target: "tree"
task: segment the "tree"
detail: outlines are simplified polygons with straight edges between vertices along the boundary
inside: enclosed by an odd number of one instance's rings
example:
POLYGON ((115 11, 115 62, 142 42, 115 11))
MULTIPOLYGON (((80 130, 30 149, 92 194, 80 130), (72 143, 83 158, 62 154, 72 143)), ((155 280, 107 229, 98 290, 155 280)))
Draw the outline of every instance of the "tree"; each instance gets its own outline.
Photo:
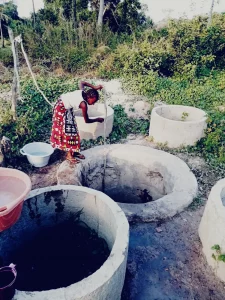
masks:
POLYGON ((14 20, 16 21, 21 20, 18 15, 17 6, 11 1, 8 2, 4 4, 0 4, 0 26, 1 44, 2 49, 4 46, 4 39, 8 37, 8 31, 6 27, 6 25, 11 25, 11 24, 14 20))
POLYGON ((129 34, 141 25, 145 24, 146 18, 144 14, 141 10, 142 6, 139 0, 125 0, 123 1, 117 0, 106 1, 106 10, 103 17, 104 23, 108 23, 112 31, 117 32, 125 32, 129 34))
POLYGON ((8 2, 3 5, 4 9, 4 14, 5 14, 12 20, 21 20, 19 16, 18 17, 18 13, 17 6, 11 1, 8 2))
POLYGON ((77 11, 76 6, 76 0, 72 0, 72 17, 74 29, 76 27, 77 19, 77 14, 76 9, 77 11))
POLYGON ((99 9, 98 20, 97 24, 100 31, 101 30, 103 22, 103 18, 104 4, 104 0, 99 0, 100 2, 99 9))
POLYGON ((53 25, 56 26, 58 25, 59 21, 59 12, 60 11, 56 12, 51 8, 46 8, 44 9, 40 9, 36 15, 36 18, 41 20, 42 21, 48 22, 53 25))
POLYGON ((2 6, 0 6, 0 26, 1 42, 1 48, 4 48, 4 42, 3 27, 4 23, 7 23, 9 18, 5 13, 4 15, 4 7, 2 6))

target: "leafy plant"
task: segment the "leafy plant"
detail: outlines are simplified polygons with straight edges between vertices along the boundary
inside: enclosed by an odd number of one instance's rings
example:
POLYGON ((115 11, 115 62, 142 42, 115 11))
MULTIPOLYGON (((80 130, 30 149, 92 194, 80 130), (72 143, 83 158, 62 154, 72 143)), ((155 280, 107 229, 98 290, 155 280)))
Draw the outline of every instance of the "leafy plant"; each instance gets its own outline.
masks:
POLYGON ((221 249, 221 247, 217 244, 215 245, 210 249, 215 250, 216 254, 213 253, 212 256, 213 259, 219 262, 220 261, 225 262, 225 254, 222 254, 221 249))
POLYGON ((185 112, 183 112, 181 118, 182 121, 185 121, 189 115, 189 113, 185 112))

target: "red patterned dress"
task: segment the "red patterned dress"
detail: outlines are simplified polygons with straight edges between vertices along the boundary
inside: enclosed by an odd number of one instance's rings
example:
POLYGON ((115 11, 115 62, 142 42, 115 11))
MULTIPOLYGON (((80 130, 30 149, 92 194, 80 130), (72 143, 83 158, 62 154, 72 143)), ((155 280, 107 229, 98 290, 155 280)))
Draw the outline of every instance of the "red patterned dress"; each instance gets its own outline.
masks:
POLYGON ((82 91, 81 90, 65 94, 60 97, 55 105, 53 115, 53 121, 51 137, 51 143, 53 147, 67 152, 71 151, 72 152, 80 152, 80 138, 78 129, 74 113, 74 109, 79 109, 80 103, 85 100, 82 97, 82 91))

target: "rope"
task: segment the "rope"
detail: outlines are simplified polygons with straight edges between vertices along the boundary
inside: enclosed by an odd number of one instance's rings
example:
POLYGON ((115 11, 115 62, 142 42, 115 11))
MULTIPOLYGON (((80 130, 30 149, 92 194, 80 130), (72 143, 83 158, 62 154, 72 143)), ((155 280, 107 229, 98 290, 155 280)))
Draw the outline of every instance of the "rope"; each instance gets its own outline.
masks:
POLYGON ((106 171, 107 157, 108 152, 106 146, 106 128, 107 114, 107 110, 106 93, 104 88, 103 90, 104 106, 105 111, 104 126, 104 156, 103 169, 103 173, 102 188, 102 192, 105 192, 105 175, 106 171))
POLYGON ((26 61, 27 65, 32 77, 34 83, 37 89, 41 94, 48 104, 53 107, 54 106, 47 98, 41 90, 38 85, 34 75, 32 71, 30 63, 27 55, 24 49, 22 39, 20 34, 19 36, 15 38, 15 41, 19 43, 20 43, 22 52, 26 61))

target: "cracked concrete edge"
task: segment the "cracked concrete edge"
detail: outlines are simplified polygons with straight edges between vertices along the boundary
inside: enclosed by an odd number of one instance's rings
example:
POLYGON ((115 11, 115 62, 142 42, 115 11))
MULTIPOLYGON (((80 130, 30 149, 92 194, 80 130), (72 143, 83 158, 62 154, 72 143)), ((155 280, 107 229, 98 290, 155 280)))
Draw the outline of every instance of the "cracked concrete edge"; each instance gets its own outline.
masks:
POLYGON ((132 155, 134 160, 136 155, 139 161, 146 165, 148 161, 153 157, 157 160, 164 163, 170 170, 174 183, 173 192, 155 201, 143 204, 133 204, 117 203, 125 213, 129 221, 138 220, 148 222, 164 219, 173 216, 182 211, 191 204, 193 200, 196 196, 198 191, 198 186, 196 178, 184 161, 177 157, 166 152, 148 147, 134 145, 116 144, 115 145, 99 146, 90 149, 83 152, 87 159, 80 164, 72 167, 68 162, 63 162, 58 169, 57 176, 58 184, 65 184, 65 183, 82 185, 79 180, 82 165, 91 164, 95 161, 100 161, 104 155, 110 156, 111 155, 118 155, 124 159, 129 160, 132 155), (67 170, 69 170, 69 175, 67 178, 67 170), (70 177, 72 173, 74 176, 70 177))
MULTIPOLYGON (((17 291, 13 299, 16 300, 74 300, 120 300, 122 289, 123 287, 126 269, 129 239, 129 225, 123 212, 115 202, 106 195, 98 191, 89 188, 70 185, 59 185, 43 188, 42 188, 31 191, 26 200, 28 199, 47 192, 59 190, 72 190, 86 193, 97 197, 98 201, 98 215, 101 211, 101 203, 103 203, 109 208, 113 218, 116 222, 116 231, 114 243, 109 257, 102 266, 101 268, 91 275, 79 282, 71 285, 65 288, 61 288, 53 290, 37 292, 31 292, 17 291)), ((113 221, 105 218, 105 222, 113 221)), ((102 211, 102 218, 105 217, 102 211)), ((76 201, 74 201, 74 205, 76 205, 76 201)), ((108 227, 110 228, 110 223, 108 227)))
POLYGON ((221 249, 221 254, 225 254, 225 234, 224 230, 225 226, 225 208, 224 204, 222 200, 225 199, 225 179, 222 179, 216 183, 212 189, 208 198, 202 218, 200 223, 199 230, 199 235, 202 245, 203 249, 202 250, 205 256, 208 263, 212 268, 216 275, 225 283, 225 263, 222 261, 216 261, 212 256, 213 254, 217 255, 216 251, 212 250, 213 245, 219 245, 221 249))

